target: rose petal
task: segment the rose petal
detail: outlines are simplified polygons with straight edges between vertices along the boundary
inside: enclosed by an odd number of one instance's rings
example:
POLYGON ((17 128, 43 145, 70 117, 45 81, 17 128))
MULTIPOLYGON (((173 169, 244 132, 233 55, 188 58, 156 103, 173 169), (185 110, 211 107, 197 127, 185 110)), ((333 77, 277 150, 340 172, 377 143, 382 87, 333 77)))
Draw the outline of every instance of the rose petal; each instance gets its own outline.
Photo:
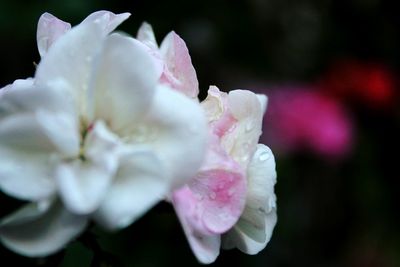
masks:
POLYGON ((192 64, 190 56, 186 45, 184 41, 174 32, 170 32, 164 39, 161 44, 160 48, 160 52, 164 60, 166 65, 166 69, 164 69, 164 74, 161 79, 162 82, 165 82, 172 87, 177 90, 192 98, 196 98, 199 92, 198 83, 196 72, 192 64))
POLYGON ((38 21, 37 34, 37 44, 39 53, 42 58, 46 54, 48 50, 57 39, 69 30, 71 29, 71 24, 63 21, 59 19, 51 14, 46 12, 47 13, 42 14, 38 21))
POLYGON ((22 209, 2 220, 0 224, 0 238, 3 244, 12 250, 23 255, 33 257, 42 257, 56 252, 61 249, 69 242, 83 231, 87 223, 87 217, 74 215, 63 209, 60 203, 54 203, 50 205, 46 204, 31 204, 26 206, 22 209))
POLYGON ((151 56, 147 53, 144 45, 134 39, 117 34, 113 34, 106 40, 93 81, 92 93, 95 99, 95 117, 100 118, 108 122, 110 127, 113 131, 123 135, 123 131, 136 125, 136 121, 148 110, 159 77, 155 70, 151 56))
POLYGON ((137 149, 128 149, 121 158, 120 166, 115 178, 98 210, 95 212, 95 219, 106 228, 110 230, 114 230, 128 226, 130 224, 163 198, 169 190, 168 181, 165 177, 165 172, 164 167, 157 157, 150 151, 146 149, 141 150, 137 149))

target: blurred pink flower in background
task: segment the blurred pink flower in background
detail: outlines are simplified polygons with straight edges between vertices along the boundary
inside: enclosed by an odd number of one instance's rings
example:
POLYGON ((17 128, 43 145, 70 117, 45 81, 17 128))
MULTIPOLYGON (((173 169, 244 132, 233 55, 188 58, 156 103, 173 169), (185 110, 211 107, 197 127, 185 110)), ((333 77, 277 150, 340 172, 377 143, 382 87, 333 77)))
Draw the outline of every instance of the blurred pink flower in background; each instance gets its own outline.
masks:
POLYGON ((363 62, 352 59, 346 59, 344 60, 340 60, 332 64, 328 71, 323 76, 320 82, 320 86, 327 92, 345 100, 352 100, 365 105, 371 108, 383 108, 392 106, 394 104, 393 99, 394 101, 396 83, 393 72, 384 64, 369 62, 363 62))
POLYGON ((282 153, 289 153, 304 150, 323 156, 327 159, 336 159, 344 157, 351 151, 353 140, 353 122, 350 115, 342 104, 335 99, 327 95, 322 94, 318 88, 308 85, 292 86, 275 87, 271 90, 265 90, 269 97, 268 109, 263 128, 267 129, 263 134, 261 138, 262 143, 268 141, 272 148, 282 153))

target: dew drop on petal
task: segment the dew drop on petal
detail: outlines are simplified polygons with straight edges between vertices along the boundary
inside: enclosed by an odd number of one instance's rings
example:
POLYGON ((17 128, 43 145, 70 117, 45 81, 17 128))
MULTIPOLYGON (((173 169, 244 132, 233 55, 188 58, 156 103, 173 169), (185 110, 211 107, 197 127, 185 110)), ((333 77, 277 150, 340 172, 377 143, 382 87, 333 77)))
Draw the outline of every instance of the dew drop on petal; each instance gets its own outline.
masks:
POLYGON ((270 153, 268 152, 262 152, 259 156, 259 160, 261 161, 265 161, 269 159, 270 157, 270 153))
POLYGON ((253 121, 249 121, 246 125, 245 127, 245 131, 248 132, 249 132, 254 129, 254 122, 253 121))

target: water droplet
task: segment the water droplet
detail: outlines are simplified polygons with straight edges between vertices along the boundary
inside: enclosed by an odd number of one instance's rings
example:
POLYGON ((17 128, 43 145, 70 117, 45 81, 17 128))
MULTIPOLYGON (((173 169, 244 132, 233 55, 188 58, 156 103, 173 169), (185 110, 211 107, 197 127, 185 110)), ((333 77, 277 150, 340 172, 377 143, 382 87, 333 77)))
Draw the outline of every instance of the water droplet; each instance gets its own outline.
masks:
POLYGON ((245 127, 245 131, 248 132, 249 132, 254 129, 254 122, 253 121, 249 121, 246 125, 245 127))
POLYGON ((228 129, 228 133, 231 133, 235 130, 236 126, 234 125, 233 125, 228 129))
POLYGON ((265 161, 269 159, 270 157, 270 153, 266 152, 262 152, 259 156, 259 160, 261 161, 265 161))

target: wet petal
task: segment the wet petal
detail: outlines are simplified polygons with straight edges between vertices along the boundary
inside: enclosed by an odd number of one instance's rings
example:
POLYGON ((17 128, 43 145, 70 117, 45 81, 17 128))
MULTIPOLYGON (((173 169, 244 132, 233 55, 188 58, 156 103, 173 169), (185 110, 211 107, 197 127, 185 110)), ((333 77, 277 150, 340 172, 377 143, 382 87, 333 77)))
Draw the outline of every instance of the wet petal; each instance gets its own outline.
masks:
POLYGON ((223 247, 228 249, 235 247, 248 254, 256 254, 266 246, 270 239, 277 220, 276 211, 276 197, 274 193, 274 186, 276 182, 275 160, 270 149, 264 145, 259 144, 255 153, 248 167, 248 190, 246 200, 246 207, 237 224, 228 233, 223 236, 223 247))
POLYGON ((186 186, 175 192, 173 197, 174 207, 182 226, 190 246, 197 259, 204 264, 208 264, 214 262, 219 255, 221 239, 219 234, 206 233, 202 230, 202 226, 195 224, 197 219, 196 200, 192 191, 186 186))
POLYGON ((164 73, 161 79, 162 82, 165 82, 172 87, 188 96, 196 99, 199 92, 198 83, 196 72, 192 64, 190 55, 186 45, 184 41, 174 32, 170 32, 164 39, 161 44, 160 48, 160 52, 165 62, 166 66, 164 73))
POLYGON ((249 162, 256 149, 257 144, 262 131, 261 132, 263 112, 262 106, 256 94, 246 90, 234 90, 228 93, 228 106, 231 113, 237 121, 233 130, 226 133, 222 138, 222 145, 231 157, 245 168, 249 162))

